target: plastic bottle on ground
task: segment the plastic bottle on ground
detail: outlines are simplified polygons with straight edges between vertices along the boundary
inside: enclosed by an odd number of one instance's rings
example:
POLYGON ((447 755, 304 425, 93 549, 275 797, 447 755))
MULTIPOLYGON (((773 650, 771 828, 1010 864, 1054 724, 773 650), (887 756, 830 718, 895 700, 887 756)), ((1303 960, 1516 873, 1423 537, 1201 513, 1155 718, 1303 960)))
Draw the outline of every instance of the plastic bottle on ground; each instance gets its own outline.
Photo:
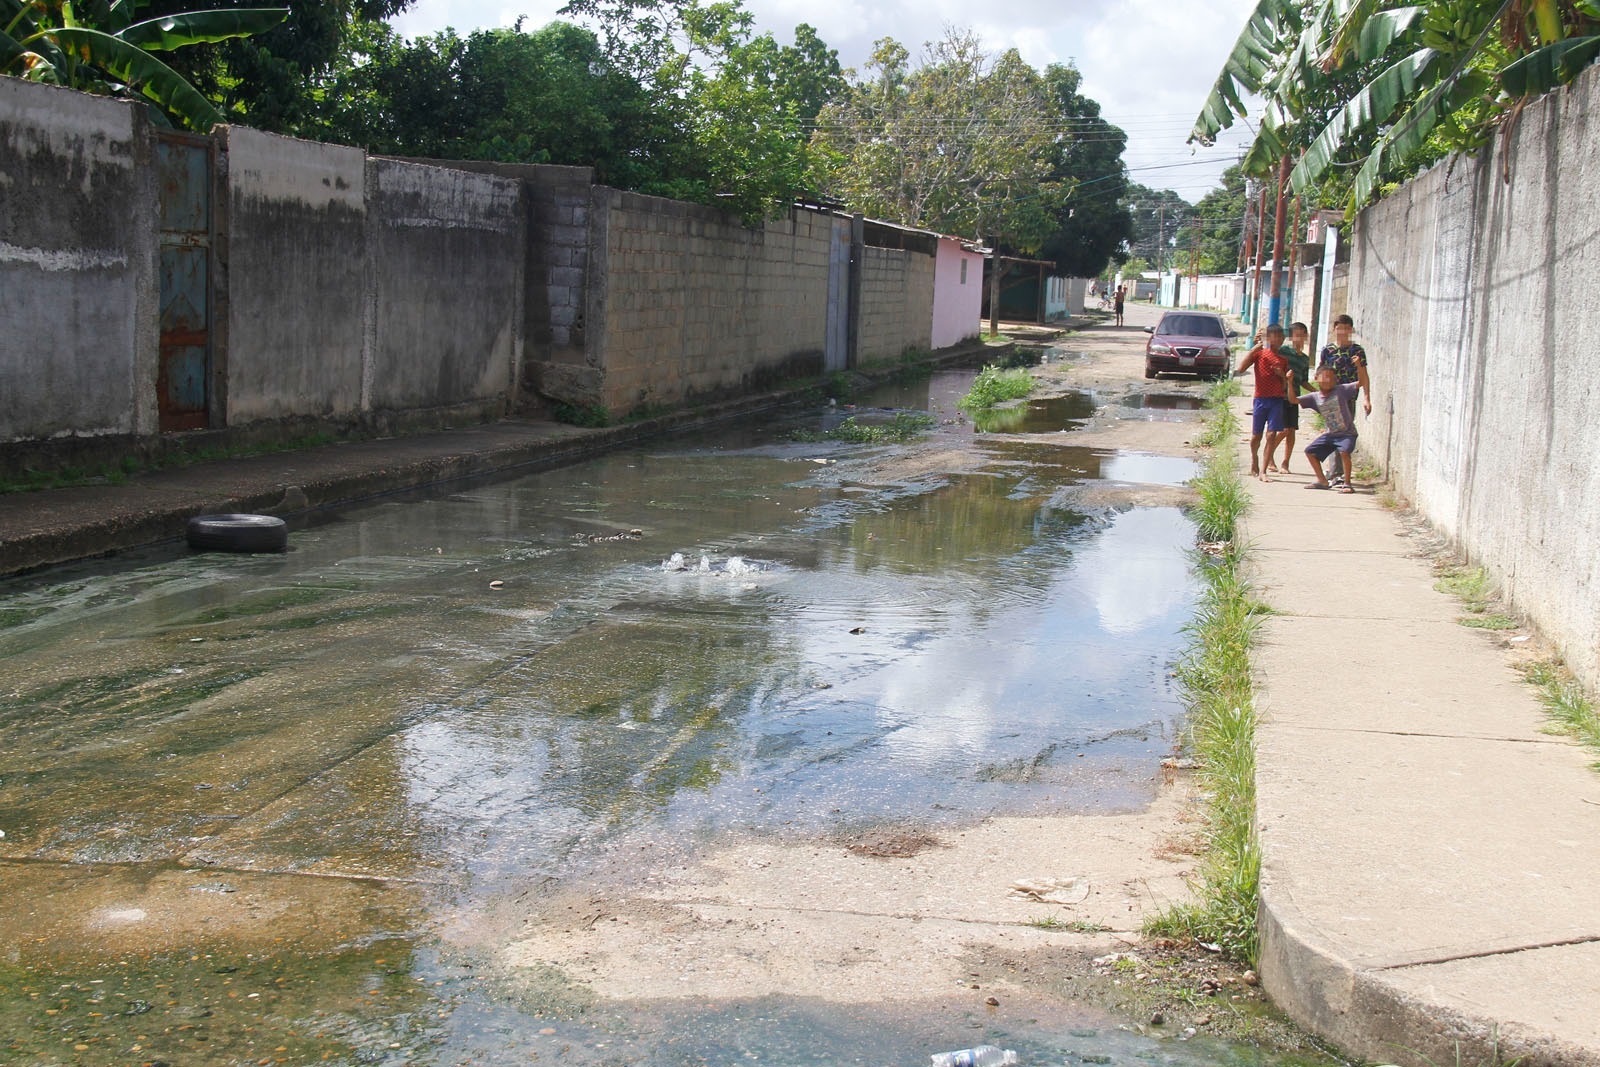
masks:
POLYGON ((992 1045, 980 1045, 973 1048, 931 1055, 932 1067, 1002 1067, 1019 1063, 1018 1054, 1012 1050, 1004 1050, 992 1045))

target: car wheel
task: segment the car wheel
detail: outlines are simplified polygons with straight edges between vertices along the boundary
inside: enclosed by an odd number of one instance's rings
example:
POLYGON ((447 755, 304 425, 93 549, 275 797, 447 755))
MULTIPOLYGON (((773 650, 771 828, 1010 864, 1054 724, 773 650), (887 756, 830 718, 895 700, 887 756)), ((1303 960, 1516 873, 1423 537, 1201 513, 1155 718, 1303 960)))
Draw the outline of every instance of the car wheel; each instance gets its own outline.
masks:
POLYGON ((1147 379, 1154 379, 1158 378, 1159 373, 1155 367, 1147 360, 1144 370, 1144 377, 1147 379))
POLYGON ((273 516, 249 514, 220 514, 199 516, 188 520, 186 535, 188 545, 195 550, 249 553, 282 552, 287 549, 287 527, 284 520, 273 516))

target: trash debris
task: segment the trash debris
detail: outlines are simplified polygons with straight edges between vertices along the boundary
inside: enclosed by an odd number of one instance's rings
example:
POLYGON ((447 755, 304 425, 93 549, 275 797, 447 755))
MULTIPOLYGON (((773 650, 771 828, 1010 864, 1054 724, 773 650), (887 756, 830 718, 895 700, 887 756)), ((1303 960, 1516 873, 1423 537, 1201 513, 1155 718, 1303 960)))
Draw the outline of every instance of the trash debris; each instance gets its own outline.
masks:
POLYGON ((1083 877, 1019 880, 1010 885, 1010 895, 1015 898, 1028 899, 1040 902, 1067 905, 1080 903, 1088 897, 1091 888, 1088 879, 1083 877))
POLYGON ((933 1067, 1001 1067, 1019 1063, 1018 1054, 1012 1050, 1003 1050, 996 1046, 986 1044, 967 1049, 935 1054, 930 1057, 933 1067))
POLYGON ((504 581, 500 580, 494 580, 489 583, 489 589, 500 589, 504 587, 504 581))

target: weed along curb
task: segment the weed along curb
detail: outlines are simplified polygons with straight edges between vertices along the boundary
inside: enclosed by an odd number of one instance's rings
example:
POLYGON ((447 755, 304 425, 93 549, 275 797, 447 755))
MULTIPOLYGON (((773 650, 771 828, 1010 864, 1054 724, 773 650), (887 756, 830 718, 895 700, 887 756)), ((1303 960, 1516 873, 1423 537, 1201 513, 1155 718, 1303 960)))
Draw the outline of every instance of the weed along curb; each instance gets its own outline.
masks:
MULTIPOLYGON (((260 513, 285 518, 386 494, 415 490, 454 480, 560 466, 674 431, 736 418, 821 396, 826 379, 810 379, 775 389, 596 429, 520 420, 410 436, 321 445, 299 451, 233 457, 144 472, 116 484, 94 484, 0 494, 0 577, 185 537, 187 522, 197 514, 260 513)), ((975 342, 917 358, 872 363, 847 372, 857 381, 868 385, 903 374, 1005 354, 1010 348, 975 342)))
POLYGON ((1204 472, 1193 484, 1201 497, 1194 510, 1202 544, 1197 556, 1197 568, 1204 587, 1190 631, 1194 640, 1176 675, 1188 714, 1188 741, 1206 797, 1206 834, 1209 844, 1198 871, 1197 903, 1175 906, 1146 923, 1147 935, 1188 938, 1215 947, 1237 962, 1254 966, 1259 948, 1256 928, 1260 861, 1255 822, 1255 711, 1249 657, 1260 609, 1241 573, 1247 555, 1239 539, 1239 522, 1248 504, 1232 445, 1238 424, 1229 402, 1238 389, 1230 379, 1213 386, 1208 398, 1209 415, 1202 443, 1212 450, 1204 472))

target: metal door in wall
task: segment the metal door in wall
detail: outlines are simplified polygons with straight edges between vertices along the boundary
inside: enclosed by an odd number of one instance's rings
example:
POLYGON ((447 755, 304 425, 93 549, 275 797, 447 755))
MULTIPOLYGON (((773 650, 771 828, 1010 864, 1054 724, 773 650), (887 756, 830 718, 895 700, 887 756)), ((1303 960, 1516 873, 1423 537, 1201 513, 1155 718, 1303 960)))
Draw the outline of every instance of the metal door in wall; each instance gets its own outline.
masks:
POLYGON ((160 351, 157 386, 160 429, 165 432, 209 427, 211 282, 213 148, 209 139, 162 130, 156 148, 159 179, 160 220, 160 351))
POLYGON ((824 369, 829 372, 848 368, 850 286, 849 281, 851 244, 850 219, 833 218, 830 243, 824 369))

